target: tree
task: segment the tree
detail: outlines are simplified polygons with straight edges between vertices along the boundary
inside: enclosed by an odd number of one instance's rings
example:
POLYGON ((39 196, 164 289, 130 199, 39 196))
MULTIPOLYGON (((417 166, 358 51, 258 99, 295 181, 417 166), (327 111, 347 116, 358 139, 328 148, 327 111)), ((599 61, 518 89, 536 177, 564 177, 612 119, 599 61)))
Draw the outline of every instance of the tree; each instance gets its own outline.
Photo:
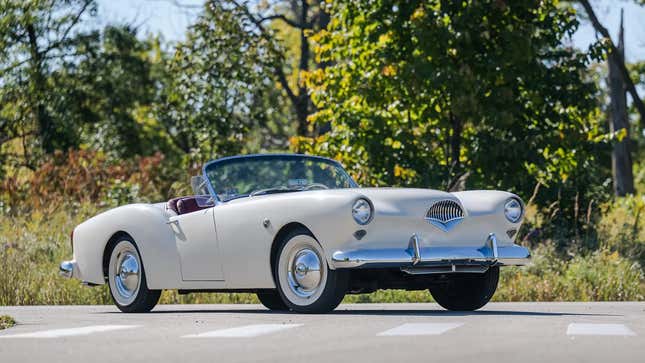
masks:
MULTIPOLYGON (((277 61, 274 66, 273 73, 276 81, 287 97, 292 107, 295 117, 297 135, 310 136, 308 117, 314 110, 307 85, 302 76, 312 68, 321 69, 327 66, 328 62, 312 59, 310 39, 311 35, 327 27, 330 17, 326 10, 326 2, 322 0, 293 0, 262 3, 258 5, 247 1, 223 0, 213 0, 212 3, 217 3, 222 8, 231 8, 249 19, 253 27, 250 31, 256 32, 272 46, 270 51, 274 53, 277 61), (288 39, 293 32, 297 33, 297 41, 290 44, 288 39)), ((322 131, 327 131, 326 124, 322 131)))
POLYGON ((597 44, 589 54, 580 53, 565 45, 564 39, 578 28, 574 9, 559 6, 556 1, 493 1, 457 2, 436 0, 405 2, 394 1, 360 2, 341 1, 333 3, 331 26, 316 37, 316 56, 334 65, 312 73, 307 77, 318 112, 310 118, 317 123, 332 122, 332 133, 314 139, 301 139, 293 145, 295 150, 326 154, 343 161, 364 185, 407 185, 451 189, 467 182, 469 188, 497 188, 514 190, 528 198, 538 182, 544 185, 536 200, 541 206, 562 198, 562 209, 573 211, 574 203, 589 201, 598 186, 609 178, 609 170, 603 166, 606 145, 598 142, 603 136, 595 98, 596 89, 586 73, 587 65, 602 54, 597 44))
POLYGON ((61 114, 70 104, 58 94, 48 76, 51 71, 74 57, 86 40, 95 34, 81 31, 79 25, 85 17, 91 16, 96 9, 94 0, 37 0, 19 1, 9 0, 0 3, 0 11, 3 15, 0 19, 0 124, 2 149, 0 154, 14 156, 17 162, 33 168, 39 150, 50 153, 57 149, 65 149, 78 146, 79 137, 77 128, 61 114), (11 147, 6 143, 12 143, 11 147))
POLYGON ((60 89, 76 93, 70 98, 79 99, 78 95, 85 94, 82 98, 88 100, 90 112, 84 114, 82 141, 94 149, 101 150, 117 158, 127 158, 137 155, 151 155, 158 151, 168 152, 170 147, 165 131, 152 116, 153 105, 158 101, 161 83, 166 74, 164 61, 166 56, 157 39, 152 38, 143 40, 137 38, 136 30, 127 25, 119 26, 107 25, 97 39, 80 52, 74 62, 53 73, 53 78, 59 80, 60 89))
POLYGON ((240 8, 227 8, 216 2, 210 2, 206 7, 204 13, 188 33, 186 41, 177 45, 175 53, 168 63, 168 77, 164 82, 161 98, 157 105, 155 114, 177 150, 201 161, 223 155, 242 152, 245 148, 251 130, 264 124, 272 110, 266 103, 265 94, 270 93, 272 83, 267 76, 274 67, 275 61, 272 41, 251 30, 254 25, 240 8))
POLYGON ((627 69, 623 54, 619 50, 615 45, 612 40, 607 29, 601 24, 588 0, 580 0, 580 2, 590 19, 595 30, 603 36, 608 51, 608 55, 617 68, 617 70, 622 78, 626 88, 632 97, 633 102, 640 115, 640 123, 642 128, 645 128, 645 105, 640 97, 627 69))

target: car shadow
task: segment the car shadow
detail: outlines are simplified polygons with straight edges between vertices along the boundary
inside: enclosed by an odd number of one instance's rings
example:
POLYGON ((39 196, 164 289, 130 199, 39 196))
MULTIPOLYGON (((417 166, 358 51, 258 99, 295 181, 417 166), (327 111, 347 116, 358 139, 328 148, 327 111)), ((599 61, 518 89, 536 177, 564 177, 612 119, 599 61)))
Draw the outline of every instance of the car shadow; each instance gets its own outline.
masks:
MULTIPOLYGON (((469 316, 515 316, 538 317, 565 316, 594 316, 617 317, 624 316, 619 314, 594 313, 558 312, 525 311, 509 310, 489 310, 467 311, 450 311, 439 309, 422 310, 418 309, 383 310, 367 309, 359 309, 345 310, 341 309, 324 314, 332 316, 390 316, 419 317, 430 316, 445 317, 456 316, 454 317, 469 316)), ((275 315, 303 315, 303 314, 287 311, 272 311, 265 309, 213 309, 189 309, 153 310, 145 315, 168 314, 250 314, 275 315)), ((95 312, 98 314, 121 314, 117 311, 107 311, 105 312, 95 312)))

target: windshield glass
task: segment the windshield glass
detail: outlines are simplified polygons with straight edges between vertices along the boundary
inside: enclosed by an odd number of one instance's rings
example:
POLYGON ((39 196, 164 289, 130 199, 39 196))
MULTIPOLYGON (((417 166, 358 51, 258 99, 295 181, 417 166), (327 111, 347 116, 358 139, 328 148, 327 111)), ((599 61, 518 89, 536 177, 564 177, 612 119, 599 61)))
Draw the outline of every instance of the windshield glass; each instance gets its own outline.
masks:
POLYGON ((206 165, 205 173, 219 199, 225 201, 245 196, 299 191, 306 190, 350 188, 357 186, 339 163, 328 159, 298 155, 258 155, 260 156, 236 157, 212 162, 206 165))

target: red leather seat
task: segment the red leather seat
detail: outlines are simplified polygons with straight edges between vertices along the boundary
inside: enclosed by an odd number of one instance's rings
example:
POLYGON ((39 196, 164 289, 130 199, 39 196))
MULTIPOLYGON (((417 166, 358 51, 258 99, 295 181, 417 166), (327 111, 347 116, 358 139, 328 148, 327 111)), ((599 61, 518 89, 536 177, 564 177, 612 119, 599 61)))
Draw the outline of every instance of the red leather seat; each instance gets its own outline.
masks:
POLYGON ((179 215, 183 214, 190 213, 200 210, 206 209, 211 207, 210 196, 206 195, 198 195, 196 196, 187 196, 179 197, 171 199, 167 202, 167 207, 172 210, 179 215))

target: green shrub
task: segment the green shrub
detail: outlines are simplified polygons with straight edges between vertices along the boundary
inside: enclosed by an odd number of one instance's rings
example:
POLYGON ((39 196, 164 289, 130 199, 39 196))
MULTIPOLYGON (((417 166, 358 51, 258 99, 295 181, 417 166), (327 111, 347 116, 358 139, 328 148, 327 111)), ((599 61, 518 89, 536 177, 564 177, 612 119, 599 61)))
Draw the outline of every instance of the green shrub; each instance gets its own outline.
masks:
POLYGON ((0 315, 0 330, 6 329, 11 327, 15 325, 15 320, 10 316, 4 315, 0 315))
POLYGON ((643 267, 645 267, 645 197, 641 196, 629 196, 617 200, 602 207, 601 210, 602 217, 598 223, 599 245, 604 248, 618 252, 622 255, 637 262, 643 267))
POLYGON ((581 255, 568 260, 557 253, 553 244, 547 244, 534 250, 533 264, 524 268, 507 268, 502 270, 499 288, 495 296, 496 301, 614 301, 643 300, 645 292, 642 283, 644 278, 642 269, 639 264, 621 256, 617 253, 602 249, 587 255, 581 255))

